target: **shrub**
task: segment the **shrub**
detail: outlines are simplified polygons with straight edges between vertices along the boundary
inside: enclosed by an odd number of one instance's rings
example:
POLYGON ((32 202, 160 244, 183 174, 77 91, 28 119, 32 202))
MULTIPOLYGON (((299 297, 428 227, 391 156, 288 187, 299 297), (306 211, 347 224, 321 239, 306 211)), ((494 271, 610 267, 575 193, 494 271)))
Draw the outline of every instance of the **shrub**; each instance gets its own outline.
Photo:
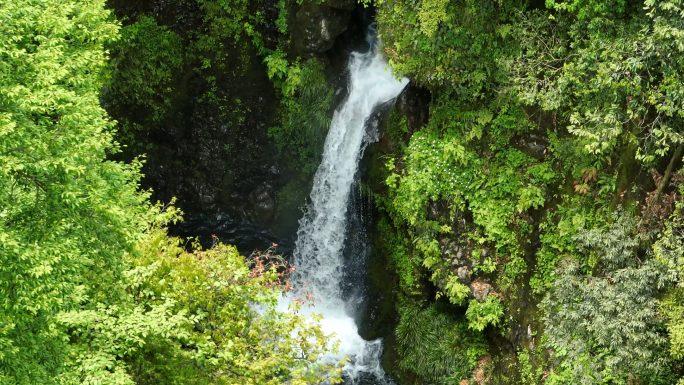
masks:
POLYGON ((432 383, 447 384, 459 384, 462 379, 470 378, 472 370, 477 366, 477 359, 486 354, 486 345, 482 336, 469 331, 467 322, 461 317, 451 314, 440 304, 431 305, 423 308, 415 304, 402 303, 399 308, 400 321, 396 331, 399 343, 399 352, 401 356, 400 367, 417 374, 424 380, 432 383))
POLYGON ((646 378, 665 369, 667 363, 664 356, 659 353, 667 342, 662 332, 662 322, 658 317, 656 296, 658 292, 658 283, 663 267, 654 260, 640 261, 637 257, 639 238, 635 233, 636 221, 624 212, 615 215, 614 222, 607 227, 581 231, 575 238, 581 248, 596 255, 600 269, 596 276, 583 275, 576 263, 569 262, 557 272, 558 278, 543 301, 545 330, 550 345, 562 361, 560 366, 569 368, 573 374, 572 384, 600 384, 610 380, 619 383, 625 382, 630 378, 646 378))

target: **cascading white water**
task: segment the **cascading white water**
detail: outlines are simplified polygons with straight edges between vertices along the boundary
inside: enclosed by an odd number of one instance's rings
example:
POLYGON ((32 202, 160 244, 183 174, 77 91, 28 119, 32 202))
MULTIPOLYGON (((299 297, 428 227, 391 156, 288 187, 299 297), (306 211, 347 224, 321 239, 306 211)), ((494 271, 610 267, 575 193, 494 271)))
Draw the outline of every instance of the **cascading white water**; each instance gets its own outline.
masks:
POLYGON ((346 312, 340 286, 344 268, 342 252, 344 244, 350 192, 359 161, 365 147, 372 139, 366 131, 366 122, 376 107, 396 97, 408 83, 407 78, 399 81, 393 77, 384 59, 375 49, 375 38, 370 36, 371 50, 366 53, 353 52, 349 61, 349 94, 343 104, 335 111, 325 144, 323 159, 316 173, 311 198, 311 203, 304 217, 300 222, 293 260, 296 270, 293 280, 295 287, 312 291, 317 300, 314 307, 306 311, 323 314, 322 327, 326 333, 336 333, 341 343, 339 354, 328 358, 337 360, 348 355, 352 359, 345 369, 347 376, 354 380, 360 372, 374 374, 381 382, 385 375, 380 366, 379 358, 383 346, 379 340, 368 342, 361 338, 353 318, 346 312))

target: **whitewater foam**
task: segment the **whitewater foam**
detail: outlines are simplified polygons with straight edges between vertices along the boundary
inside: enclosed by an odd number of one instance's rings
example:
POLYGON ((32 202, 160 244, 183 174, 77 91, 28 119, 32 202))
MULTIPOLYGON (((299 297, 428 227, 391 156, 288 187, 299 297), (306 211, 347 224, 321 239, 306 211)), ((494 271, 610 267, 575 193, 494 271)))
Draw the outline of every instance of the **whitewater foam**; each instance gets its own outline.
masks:
POLYGON ((345 366, 345 375, 352 383, 362 373, 367 373, 375 377, 381 383, 385 382, 385 375, 380 365, 380 356, 382 352, 382 340, 366 341, 358 335, 358 328, 351 316, 347 313, 345 303, 341 297, 341 282, 344 267, 342 253, 344 245, 350 193, 359 162, 366 145, 376 140, 376 135, 367 132, 366 123, 376 107, 395 98, 408 83, 407 79, 398 80, 394 78, 383 57, 376 51, 377 43, 372 35, 368 38, 372 48, 366 53, 353 52, 348 64, 349 82, 349 92, 346 99, 335 112, 326 140, 322 162, 315 175, 310 204, 300 222, 293 260, 296 270, 292 278, 294 288, 312 291, 317 300, 314 307, 301 309, 305 313, 323 313, 322 328, 326 333, 335 333, 341 342, 339 353, 326 357, 331 361, 338 361, 347 355, 352 360, 345 366))

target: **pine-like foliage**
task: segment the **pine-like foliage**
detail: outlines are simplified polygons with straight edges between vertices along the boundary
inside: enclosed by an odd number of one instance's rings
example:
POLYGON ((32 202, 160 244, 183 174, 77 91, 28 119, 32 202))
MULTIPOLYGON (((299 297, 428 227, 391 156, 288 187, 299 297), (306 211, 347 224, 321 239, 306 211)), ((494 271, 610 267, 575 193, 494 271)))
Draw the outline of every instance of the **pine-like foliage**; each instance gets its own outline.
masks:
MULTIPOLYGON (((654 251, 656 259, 667 267, 667 277, 669 281, 674 283, 660 302, 660 310, 665 319, 669 336, 671 357, 681 363, 684 359, 684 217, 682 213, 684 203, 680 201, 676 205, 676 209, 659 238, 654 245, 654 251)), ((684 376, 678 384, 684 385, 684 376)), ((680 193, 684 188, 680 187, 680 193)))
POLYGON ((662 332, 662 324, 658 317, 656 296, 662 271, 662 265, 653 260, 641 261, 637 258, 638 238, 633 235, 636 224, 634 219, 624 214, 615 214, 613 223, 609 227, 582 231, 575 239, 581 247, 598 258, 597 274, 590 276, 583 274, 579 264, 569 263, 558 272, 559 276, 551 290, 541 304, 546 312, 544 319, 549 343, 563 360, 560 366, 571 370, 573 384, 599 384, 612 380, 620 383, 631 378, 645 378, 662 370, 665 364, 664 357, 659 354, 667 342, 662 332))

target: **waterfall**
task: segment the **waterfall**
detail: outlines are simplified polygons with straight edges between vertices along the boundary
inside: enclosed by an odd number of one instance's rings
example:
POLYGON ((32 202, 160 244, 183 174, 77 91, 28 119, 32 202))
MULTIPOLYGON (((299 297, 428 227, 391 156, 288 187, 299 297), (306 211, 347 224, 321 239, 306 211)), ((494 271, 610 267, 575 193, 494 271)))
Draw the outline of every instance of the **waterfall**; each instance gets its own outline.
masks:
POLYGON ((300 223, 293 259, 296 269, 292 281, 296 288, 312 291, 317 300, 310 312, 323 314, 322 327, 326 333, 335 333, 341 342, 339 355, 328 358, 337 360, 348 355, 352 360, 345 368, 345 376, 353 383, 361 373, 373 376, 381 383, 385 382, 379 359, 382 352, 382 342, 378 340, 368 342, 359 337, 357 325, 347 311, 345 302, 341 297, 341 282, 345 269, 342 253, 345 239, 350 194, 360 159, 367 144, 378 139, 374 132, 369 133, 366 129, 368 119, 378 106, 395 98, 408 83, 407 78, 399 81, 393 77, 382 55, 376 51, 376 37, 372 32, 368 38, 371 48, 367 53, 352 52, 348 65, 349 81, 349 93, 346 99, 335 112, 325 143, 323 159, 315 175, 310 204, 300 223))

